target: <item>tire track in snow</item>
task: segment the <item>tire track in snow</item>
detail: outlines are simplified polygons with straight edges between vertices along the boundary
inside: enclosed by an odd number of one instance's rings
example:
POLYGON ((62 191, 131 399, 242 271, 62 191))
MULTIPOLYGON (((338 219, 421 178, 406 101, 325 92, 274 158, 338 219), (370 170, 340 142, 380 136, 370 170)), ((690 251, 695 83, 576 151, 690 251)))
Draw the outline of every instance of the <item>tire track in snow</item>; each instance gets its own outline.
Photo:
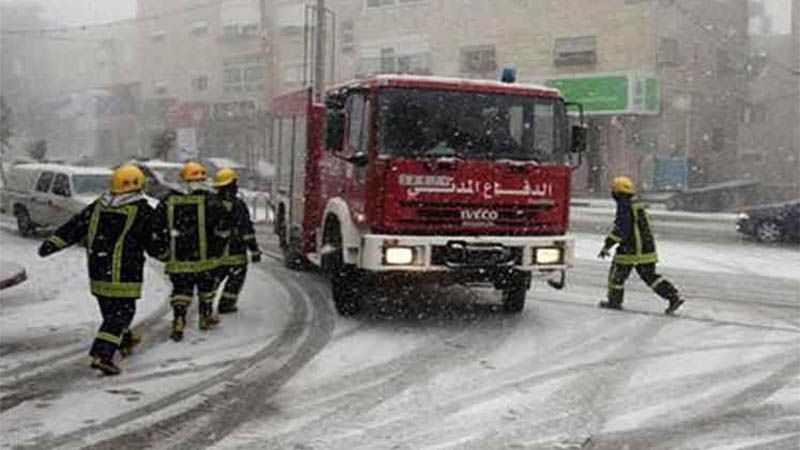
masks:
MULTIPOLYGON (((207 396, 202 403, 178 414, 161 420, 149 426, 96 443, 86 448, 97 449, 136 449, 147 448, 192 449, 212 445, 254 414, 265 412, 270 406, 264 404, 264 399, 270 397, 321 349, 327 344, 333 333, 332 312, 325 299, 319 295, 309 295, 309 290, 318 293, 318 282, 309 278, 302 288, 285 270, 273 265, 271 269, 276 279, 286 287, 290 294, 291 315, 289 321, 277 338, 253 356, 236 362, 227 370, 199 384, 173 394, 156 402, 104 423, 84 429, 60 439, 74 442, 86 438, 96 431, 112 429, 130 423, 174 404, 189 397, 200 394, 217 385, 223 386, 220 390, 207 396)), ((56 447, 60 442, 53 442, 48 448, 56 447)))

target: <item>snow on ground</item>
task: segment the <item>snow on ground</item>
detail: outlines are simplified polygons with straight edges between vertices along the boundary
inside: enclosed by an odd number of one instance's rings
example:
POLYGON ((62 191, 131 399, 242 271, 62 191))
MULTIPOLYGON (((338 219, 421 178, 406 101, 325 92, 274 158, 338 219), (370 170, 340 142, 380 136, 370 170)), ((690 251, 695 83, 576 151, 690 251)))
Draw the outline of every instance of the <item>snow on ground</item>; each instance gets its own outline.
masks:
MULTIPOLYGON (((676 319, 662 316, 664 305, 633 275, 625 298, 629 312, 597 310, 596 302, 604 296, 607 262, 595 259, 604 239, 601 235, 577 233, 577 265, 564 292, 539 287, 530 293, 528 308, 518 317, 478 313, 474 320, 454 326, 446 320, 431 319, 386 321, 371 319, 337 320, 337 328, 346 327, 350 332, 332 342, 282 389, 273 401, 276 413, 244 424, 214 447, 224 449, 290 448, 365 449, 577 448, 588 440, 599 443, 599 448, 671 448, 675 447, 712 448, 744 442, 780 442, 800 430, 786 425, 797 408, 798 336, 800 332, 800 253, 789 248, 659 241, 660 267, 679 286, 708 296, 687 304, 676 319), (749 412, 763 407, 787 412, 748 417, 749 412), (752 300, 776 301, 777 307, 752 305, 752 300), (748 429, 739 426, 739 420, 754 421, 748 429)), ((452 299, 442 299, 470 315, 472 309, 452 299)))
MULTIPOLYGON (((139 411, 159 402, 177 403, 200 393, 187 390, 220 376, 230 369, 233 364, 254 354, 269 344, 286 321, 289 310, 288 294, 263 270, 251 266, 249 278, 240 300, 239 314, 222 317, 223 322, 219 328, 206 333, 198 332, 196 320, 189 324, 184 342, 175 343, 165 338, 172 314, 162 318, 153 328, 155 335, 146 334, 140 352, 123 362, 124 374, 113 378, 97 377, 82 358, 78 368, 65 366, 64 373, 75 373, 72 380, 44 380, 43 386, 33 386, 49 393, 38 400, 23 402, 2 413, 0 428, 0 447, 24 444, 36 445, 38 438, 65 434, 139 411)), ((80 249, 72 249, 44 260, 35 255, 36 241, 22 239, 0 229, 0 243, 4 251, 13 250, 29 269, 32 279, 24 285, 4 291, 0 300, 0 345, 26 340, 39 341, 50 336, 57 338, 63 334, 78 336, 74 344, 66 347, 51 343, 57 349, 42 351, 22 351, 2 355, 2 375, 24 362, 39 361, 77 349, 87 350, 100 319, 95 302, 88 292, 84 255, 80 249)), ((169 291, 167 279, 150 268, 146 285, 147 301, 141 301, 137 317, 145 317, 165 301, 169 291)), ((154 421, 159 414, 145 416, 154 421)))

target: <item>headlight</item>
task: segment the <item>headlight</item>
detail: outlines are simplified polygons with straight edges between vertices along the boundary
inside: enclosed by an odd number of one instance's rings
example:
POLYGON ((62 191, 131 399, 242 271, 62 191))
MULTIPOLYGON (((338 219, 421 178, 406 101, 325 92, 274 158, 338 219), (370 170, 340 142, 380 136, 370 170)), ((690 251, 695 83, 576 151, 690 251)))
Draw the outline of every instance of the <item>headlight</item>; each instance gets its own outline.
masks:
POLYGON ((407 247, 389 247, 384 249, 384 260, 387 265, 411 265, 414 261, 414 249, 407 247))
POLYGON ((749 219, 749 215, 746 213, 742 212, 737 215, 737 220, 747 220, 749 219))
POLYGON ((533 263, 539 265, 547 265, 558 264, 562 262, 562 249, 555 247, 551 247, 547 248, 534 248, 534 259, 533 263))

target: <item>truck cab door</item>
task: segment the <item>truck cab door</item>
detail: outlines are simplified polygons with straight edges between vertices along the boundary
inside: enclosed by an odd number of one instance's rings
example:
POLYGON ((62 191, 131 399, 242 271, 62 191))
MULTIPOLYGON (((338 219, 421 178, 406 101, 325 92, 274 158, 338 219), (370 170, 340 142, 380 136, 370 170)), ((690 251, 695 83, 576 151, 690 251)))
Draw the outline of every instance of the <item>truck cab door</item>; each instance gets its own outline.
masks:
POLYGON ((364 215, 366 194, 367 174, 370 155, 372 103, 367 93, 355 92, 348 97, 346 108, 347 123, 342 156, 347 161, 346 174, 347 181, 345 189, 351 208, 351 213, 364 215))

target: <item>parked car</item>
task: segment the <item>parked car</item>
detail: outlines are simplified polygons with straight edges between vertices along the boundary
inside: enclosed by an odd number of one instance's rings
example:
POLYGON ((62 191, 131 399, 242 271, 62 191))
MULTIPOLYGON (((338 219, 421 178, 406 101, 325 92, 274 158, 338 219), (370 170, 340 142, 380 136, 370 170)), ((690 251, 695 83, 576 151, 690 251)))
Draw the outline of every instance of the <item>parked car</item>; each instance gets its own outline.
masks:
POLYGON ((93 201, 108 188, 111 171, 107 168, 99 167, 81 167, 48 163, 36 164, 21 164, 10 166, 7 175, 7 186, 4 193, 11 212, 16 219, 20 235, 27 236, 33 234, 38 228, 47 228, 60 225, 93 201))
POLYGON ((800 199, 794 201, 765 205, 742 210, 737 221, 737 231, 752 237, 761 242, 772 243, 783 241, 800 242, 800 199))
POLYGON ((182 164, 176 162, 172 162, 160 160, 134 160, 129 163, 136 165, 142 170, 146 177, 145 192, 148 196, 158 200, 162 200, 171 192, 175 190, 180 190, 179 184, 180 174, 182 164))

